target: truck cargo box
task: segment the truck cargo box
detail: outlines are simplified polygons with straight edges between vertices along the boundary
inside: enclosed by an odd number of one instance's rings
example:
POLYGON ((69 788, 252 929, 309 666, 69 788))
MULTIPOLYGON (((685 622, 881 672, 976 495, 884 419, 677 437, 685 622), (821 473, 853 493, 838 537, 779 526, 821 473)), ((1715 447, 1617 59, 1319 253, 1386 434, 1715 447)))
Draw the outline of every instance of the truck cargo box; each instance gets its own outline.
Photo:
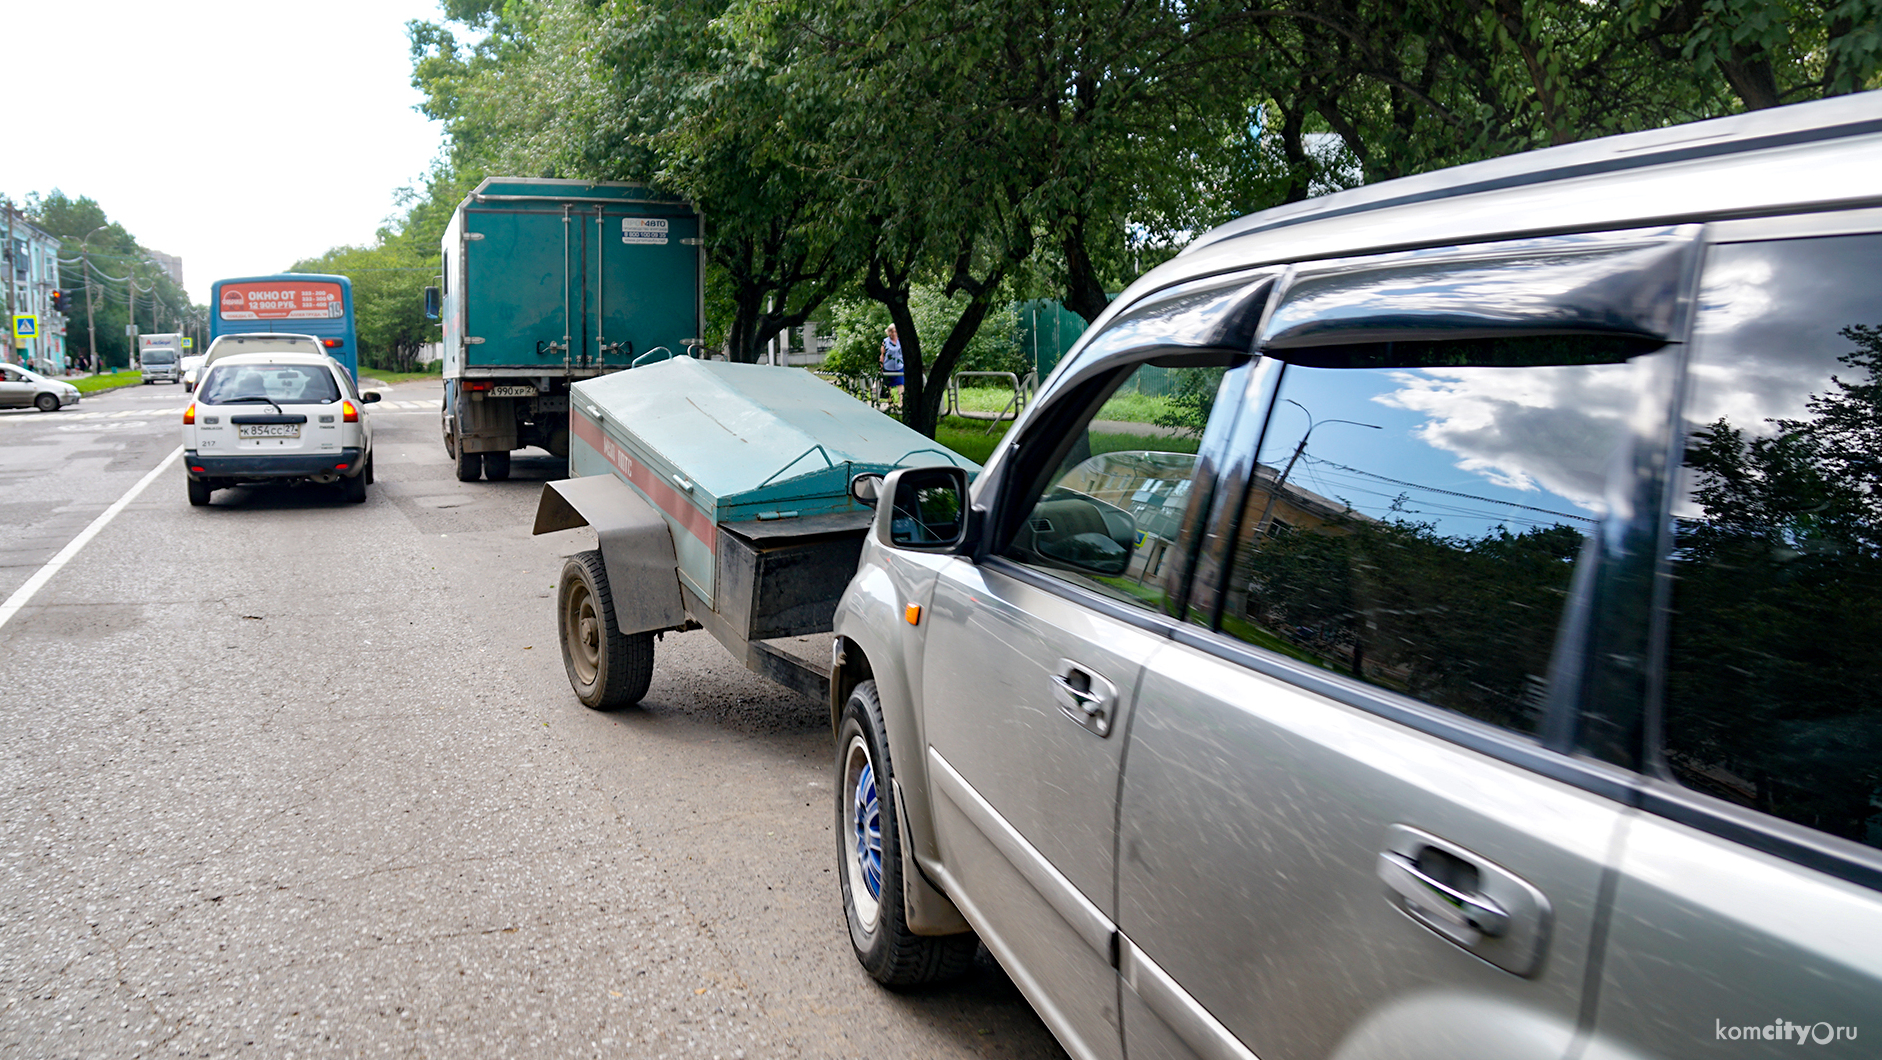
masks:
POLYGON ((551 179, 498 177, 486 179, 458 206, 443 236, 442 323, 446 380, 598 375, 623 368, 661 346, 679 355, 701 340, 703 263, 699 214, 689 203, 636 184, 551 179))

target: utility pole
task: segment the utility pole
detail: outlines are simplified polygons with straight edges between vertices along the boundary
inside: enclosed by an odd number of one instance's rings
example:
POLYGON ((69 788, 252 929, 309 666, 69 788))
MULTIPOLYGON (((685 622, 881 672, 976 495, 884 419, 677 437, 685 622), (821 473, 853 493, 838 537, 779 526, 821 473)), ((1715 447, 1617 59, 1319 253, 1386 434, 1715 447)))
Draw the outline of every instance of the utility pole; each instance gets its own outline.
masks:
POLYGON ((10 362, 14 360, 17 338, 14 332, 15 296, 15 247, 13 233, 13 219, 14 207, 9 197, 0 196, 0 206, 5 212, 6 228, 4 258, 6 290, 7 328, 7 340, 5 360, 10 362))
POLYGON ((81 254, 87 301, 88 355, 91 360, 94 375, 102 374, 102 362, 96 346, 94 314, 95 296, 94 278, 89 262, 89 239, 110 225, 101 225, 86 236, 81 245, 81 254))
POLYGON ((135 262, 128 262, 127 267, 127 275, 125 279, 127 286, 127 319, 126 332, 131 368, 137 368, 141 362, 137 341, 137 329, 135 319, 135 262))

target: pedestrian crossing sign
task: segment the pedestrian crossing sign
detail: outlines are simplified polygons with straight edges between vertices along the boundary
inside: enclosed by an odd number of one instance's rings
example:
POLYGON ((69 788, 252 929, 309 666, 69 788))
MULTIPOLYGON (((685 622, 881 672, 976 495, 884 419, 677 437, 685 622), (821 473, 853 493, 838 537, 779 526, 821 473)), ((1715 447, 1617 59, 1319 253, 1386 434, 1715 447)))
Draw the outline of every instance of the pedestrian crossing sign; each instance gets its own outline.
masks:
POLYGON ((37 337, 37 317, 33 314, 15 314, 13 317, 14 333, 16 344, 37 337))

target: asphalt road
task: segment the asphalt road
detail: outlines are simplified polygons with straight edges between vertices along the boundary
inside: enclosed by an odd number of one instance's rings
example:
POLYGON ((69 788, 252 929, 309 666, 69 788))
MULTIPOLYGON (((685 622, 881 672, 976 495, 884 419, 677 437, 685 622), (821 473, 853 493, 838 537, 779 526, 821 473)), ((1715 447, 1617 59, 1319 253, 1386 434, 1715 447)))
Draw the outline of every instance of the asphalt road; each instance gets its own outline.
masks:
MULTIPOLYGON (((518 455, 510 483, 458 484, 438 440, 435 382, 390 388, 374 415, 377 483, 365 505, 345 505, 334 488, 220 490, 209 508, 188 507, 180 462, 171 461, 0 629, 0 853, 0 1057, 260 1056, 565 1057, 1062 1057, 1055 1041, 986 954, 972 976, 945 987, 894 995, 865 978, 850 953, 835 888, 828 712, 747 673, 702 631, 663 639, 646 703, 615 715, 588 711, 570 693, 555 642, 552 590, 564 556, 594 545, 589 530, 528 536, 540 482, 565 474, 561 460, 518 455)), ((0 601, 10 596, 179 446, 180 386, 116 391, 54 414, 0 411, 0 601)))

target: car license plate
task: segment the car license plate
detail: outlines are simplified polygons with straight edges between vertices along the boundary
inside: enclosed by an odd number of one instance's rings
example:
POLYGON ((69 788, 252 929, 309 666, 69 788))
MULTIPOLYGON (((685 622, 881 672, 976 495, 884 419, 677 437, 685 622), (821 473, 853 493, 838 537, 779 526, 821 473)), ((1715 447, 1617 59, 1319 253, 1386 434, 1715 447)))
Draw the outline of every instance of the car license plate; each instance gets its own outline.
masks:
POLYGON ((246 438, 277 437, 298 438, 300 431, 300 424, 248 424, 239 426, 239 437, 246 438))
POLYGON ((491 388, 489 392, 492 397, 534 397, 537 392, 535 387, 524 385, 498 385, 491 388))

